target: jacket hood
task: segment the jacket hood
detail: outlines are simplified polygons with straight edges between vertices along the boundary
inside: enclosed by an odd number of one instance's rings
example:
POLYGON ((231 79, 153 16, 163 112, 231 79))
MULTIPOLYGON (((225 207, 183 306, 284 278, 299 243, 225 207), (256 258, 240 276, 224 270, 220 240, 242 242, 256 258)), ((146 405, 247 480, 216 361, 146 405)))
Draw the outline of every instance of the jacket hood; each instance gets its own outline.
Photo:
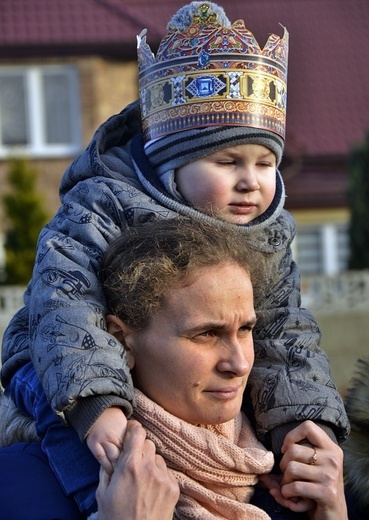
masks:
POLYGON ((129 143, 133 136, 141 132, 141 119, 139 101, 137 100, 123 109, 119 114, 111 116, 108 120, 99 126, 88 146, 72 163, 65 172, 62 179, 59 193, 61 198, 79 182, 91 178, 99 176, 118 180, 123 177, 126 180, 125 176, 132 177, 129 170, 133 171, 130 155, 129 143), (128 166, 121 171, 120 168, 114 168, 115 164, 114 158, 116 149, 119 151, 119 165, 123 165, 128 166))

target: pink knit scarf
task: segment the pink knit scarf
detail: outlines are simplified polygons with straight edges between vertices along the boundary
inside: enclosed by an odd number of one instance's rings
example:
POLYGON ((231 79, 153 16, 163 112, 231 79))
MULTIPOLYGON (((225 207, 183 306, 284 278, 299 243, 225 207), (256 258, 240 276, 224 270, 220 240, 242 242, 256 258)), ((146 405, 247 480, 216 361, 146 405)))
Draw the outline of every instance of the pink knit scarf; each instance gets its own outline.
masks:
POLYGON ((217 519, 240 520, 265 520, 270 518, 264 511, 248 503, 253 493, 253 486, 258 482, 258 475, 270 472, 273 465, 273 454, 267 451, 257 439, 245 415, 241 413, 233 420, 220 425, 194 426, 170 414, 139 391, 135 390, 137 406, 134 413, 135 418, 142 424, 147 432, 147 437, 155 443, 158 453, 163 456, 168 466, 174 473, 178 481, 181 493, 173 519, 182 520, 213 520, 217 519))

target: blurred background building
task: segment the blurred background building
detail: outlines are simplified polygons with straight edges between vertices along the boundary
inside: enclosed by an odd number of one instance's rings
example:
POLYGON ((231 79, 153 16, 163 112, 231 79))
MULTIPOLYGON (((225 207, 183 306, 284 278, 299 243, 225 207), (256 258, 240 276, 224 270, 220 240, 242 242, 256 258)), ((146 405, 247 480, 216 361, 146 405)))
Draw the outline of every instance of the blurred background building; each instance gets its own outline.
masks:
MULTIPOLYGON (((341 390, 345 391, 356 358, 369 353, 369 272, 348 272, 349 243, 348 232, 350 213, 347 197, 347 159, 352 148, 361 143, 369 130, 369 76, 366 65, 369 48, 369 2, 365 0, 233 0, 222 4, 232 22, 241 17, 263 47, 270 33, 283 34, 281 24, 288 28, 290 39, 286 150, 281 169, 286 184, 287 208, 295 215, 298 230, 294 245, 294 255, 302 275, 303 303, 315 313, 323 332, 323 346, 330 356, 334 376, 341 390)), ((144 28, 148 29, 147 39, 152 49, 156 49, 170 18, 186 0, 0 0, 0 191, 5 193, 9 157, 26 157, 37 170, 37 188, 51 216, 59 206, 58 189, 62 174, 69 163, 88 143, 99 124, 137 98, 136 36, 144 28)), ((0 290, 0 332, 19 305, 23 288, 2 286, 0 290)), ((0 201, 0 265, 4 260, 2 243, 6 227, 3 208, 0 201)))

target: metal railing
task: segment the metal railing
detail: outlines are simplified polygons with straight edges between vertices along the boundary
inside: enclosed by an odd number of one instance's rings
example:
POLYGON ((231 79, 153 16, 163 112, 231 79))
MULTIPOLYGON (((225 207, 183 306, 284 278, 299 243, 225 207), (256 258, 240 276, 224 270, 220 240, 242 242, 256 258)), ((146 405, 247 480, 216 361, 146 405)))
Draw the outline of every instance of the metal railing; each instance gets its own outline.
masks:
POLYGON ((302 301, 303 306, 315 311, 331 313, 339 311, 351 312, 360 311, 364 309, 369 309, 369 270, 361 271, 349 271, 333 276, 316 276, 302 277, 301 287, 302 301))

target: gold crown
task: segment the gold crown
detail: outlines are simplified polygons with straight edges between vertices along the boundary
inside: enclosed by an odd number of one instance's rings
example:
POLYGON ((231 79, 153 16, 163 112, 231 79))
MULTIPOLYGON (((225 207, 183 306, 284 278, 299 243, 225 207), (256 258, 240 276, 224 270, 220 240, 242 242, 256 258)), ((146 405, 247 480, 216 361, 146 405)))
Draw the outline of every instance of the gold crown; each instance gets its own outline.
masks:
POLYGON ((273 34, 268 37, 265 47, 261 49, 253 34, 246 28, 243 20, 237 20, 229 28, 221 25, 210 4, 206 2, 198 6, 198 13, 193 15, 191 24, 185 29, 169 26, 168 34, 162 39, 156 57, 146 42, 146 29, 138 37, 138 53, 139 87, 143 129, 145 142, 179 131, 213 125, 246 126, 271 131, 285 138, 287 84, 288 34, 286 28, 282 38, 273 34))

